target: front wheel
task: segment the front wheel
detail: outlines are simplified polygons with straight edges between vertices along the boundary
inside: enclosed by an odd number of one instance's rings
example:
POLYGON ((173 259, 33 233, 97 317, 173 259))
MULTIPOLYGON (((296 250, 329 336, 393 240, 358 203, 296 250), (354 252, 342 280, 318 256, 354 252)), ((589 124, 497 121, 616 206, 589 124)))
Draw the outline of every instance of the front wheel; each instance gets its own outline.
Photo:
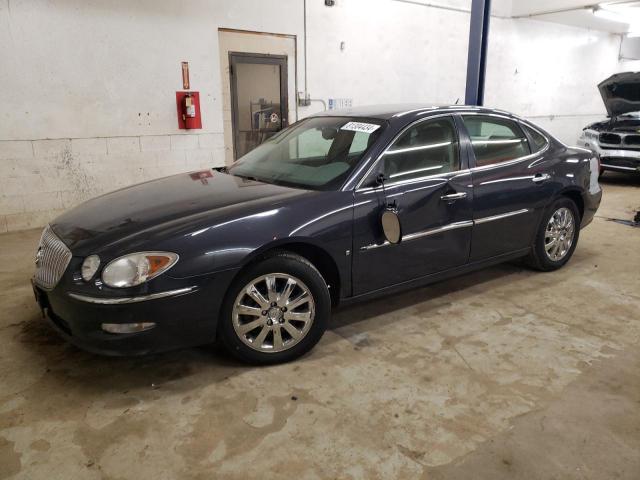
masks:
POLYGON ((287 252, 276 252, 266 257, 242 273, 232 286, 226 296, 218 328, 220 339, 228 351, 244 362, 256 364, 273 364, 292 360, 306 353, 320 340, 327 326, 331 308, 331 302, 327 285, 318 270, 303 257, 287 252))
POLYGON ((580 227, 580 214, 575 204, 570 198, 559 198, 546 211, 537 233, 531 253, 528 258, 528 262, 532 267, 542 271, 550 271, 558 269, 565 265, 573 254, 578 242, 580 227))

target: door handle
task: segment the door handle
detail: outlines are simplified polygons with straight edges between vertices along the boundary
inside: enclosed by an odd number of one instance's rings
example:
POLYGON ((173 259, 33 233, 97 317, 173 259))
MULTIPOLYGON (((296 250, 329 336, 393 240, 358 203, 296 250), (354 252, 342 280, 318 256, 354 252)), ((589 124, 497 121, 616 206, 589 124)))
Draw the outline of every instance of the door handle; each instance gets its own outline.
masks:
POLYGON ((460 192, 458 193, 454 193, 441 196, 441 200, 451 202, 456 200, 466 198, 468 193, 464 192, 460 192))
POLYGON ((532 181, 536 183, 540 183, 545 181, 551 178, 551 175, 544 173, 546 174, 535 174, 537 175, 533 176, 532 181))

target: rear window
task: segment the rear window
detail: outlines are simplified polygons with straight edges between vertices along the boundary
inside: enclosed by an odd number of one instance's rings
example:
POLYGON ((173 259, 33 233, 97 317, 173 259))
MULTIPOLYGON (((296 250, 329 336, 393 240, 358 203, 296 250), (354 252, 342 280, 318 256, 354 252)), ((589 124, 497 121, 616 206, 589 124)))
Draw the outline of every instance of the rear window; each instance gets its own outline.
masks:
POLYGON ((464 116, 463 119, 471 140, 477 166, 484 166, 504 162, 525 156, 531 153, 527 139, 515 121, 498 117, 475 115, 473 116, 464 116))

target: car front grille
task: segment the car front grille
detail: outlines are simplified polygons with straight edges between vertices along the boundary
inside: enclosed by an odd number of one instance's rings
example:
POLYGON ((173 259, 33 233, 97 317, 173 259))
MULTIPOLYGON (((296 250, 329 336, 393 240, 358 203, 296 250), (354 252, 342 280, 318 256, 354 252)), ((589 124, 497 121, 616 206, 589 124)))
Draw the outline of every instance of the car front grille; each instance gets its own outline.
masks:
POLYGON ((640 146, 640 135, 627 135, 624 140, 626 145, 639 146, 640 146))
POLYGON ((617 134, 611 133, 601 133, 599 137, 599 141, 602 143, 612 145, 617 145, 621 144, 621 136, 617 134))
POLYGON ((46 290, 50 290, 54 288, 62 277, 72 257, 72 253, 66 246, 53 232, 49 225, 43 231, 36 255, 36 263, 35 280, 36 284, 46 290))

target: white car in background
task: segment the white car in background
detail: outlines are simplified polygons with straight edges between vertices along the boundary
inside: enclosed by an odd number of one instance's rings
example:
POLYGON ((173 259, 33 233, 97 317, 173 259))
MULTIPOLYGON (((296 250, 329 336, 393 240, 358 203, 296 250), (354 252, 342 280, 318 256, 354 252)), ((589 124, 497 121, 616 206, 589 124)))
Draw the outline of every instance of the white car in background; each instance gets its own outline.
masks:
POLYGON ((640 172, 640 72, 626 72, 611 76, 598 85, 602 97, 608 114, 609 119, 591 124, 584 128, 577 145, 586 147, 596 153, 600 161, 600 173, 609 170, 629 173, 634 172, 640 172))

